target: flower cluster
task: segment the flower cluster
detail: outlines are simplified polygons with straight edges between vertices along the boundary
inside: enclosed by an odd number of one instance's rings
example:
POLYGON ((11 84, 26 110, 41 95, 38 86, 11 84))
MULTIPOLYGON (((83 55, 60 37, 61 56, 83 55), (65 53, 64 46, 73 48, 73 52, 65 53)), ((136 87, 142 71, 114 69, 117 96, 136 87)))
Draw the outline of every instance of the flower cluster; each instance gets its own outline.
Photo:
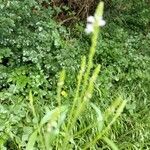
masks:
POLYGON ((94 30, 94 24, 96 21, 97 20, 98 20, 98 26, 102 26, 101 27, 105 25, 106 24, 105 19, 104 21, 102 17, 100 17, 97 19, 95 17, 91 16, 90 15, 87 19, 87 23, 85 31, 87 34, 92 33, 94 30))

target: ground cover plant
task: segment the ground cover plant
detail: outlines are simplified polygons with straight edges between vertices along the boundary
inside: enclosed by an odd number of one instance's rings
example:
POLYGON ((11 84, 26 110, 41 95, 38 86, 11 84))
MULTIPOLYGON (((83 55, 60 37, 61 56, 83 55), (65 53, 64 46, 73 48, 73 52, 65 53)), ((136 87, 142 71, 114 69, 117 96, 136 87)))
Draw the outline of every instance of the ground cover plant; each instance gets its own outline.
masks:
POLYGON ((150 131, 149 110, 150 106, 149 97, 150 66, 149 49, 150 43, 149 12, 149 2, 145 0, 141 1, 130 0, 126 3, 120 0, 105 1, 104 17, 106 21, 106 26, 101 30, 101 34, 97 34, 97 45, 95 53, 91 60, 94 67, 84 68, 86 63, 90 60, 88 56, 88 50, 91 44, 91 35, 84 34, 85 22, 82 22, 90 12, 92 15, 99 2, 95 2, 95 6, 84 2, 84 6, 91 8, 84 11, 78 12, 80 6, 78 2, 70 1, 61 5, 54 5, 54 1, 49 3, 45 1, 26 1, 13 0, 11 1, 0 1, 0 149, 65 149, 86 149, 88 146, 91 149, 150 149, 150 131), (77 103, 76 99, 83 99, 86 91, 93 93, 93 96, 88 103, 77 103), (117 118, 120 114, 124 106, 123 99, 128 101, 123 112, 119 118, 117 118), (87 79, 80 84, 81 77, 87 79), (101 65, 99 74, 99 67, 94 71, 98 64, 101 65), (87 70, 87 76, 81 71, 87 70), (76 77, 80 69, 80 76, 76 77), (78 90, 74 90, 78 84, 78 90), (102 128, 102 120, 105 121, 102 128), (82 62, 80 67, 80 61, 82 57, 82 62), (59 73, 63 68, 65 71, 59 73), (89 78, 91 82, 86 83, 89 78), (73 16, 74 20, 69 18, 73 16), (114 109, 114 112, 109 111, 114 109))

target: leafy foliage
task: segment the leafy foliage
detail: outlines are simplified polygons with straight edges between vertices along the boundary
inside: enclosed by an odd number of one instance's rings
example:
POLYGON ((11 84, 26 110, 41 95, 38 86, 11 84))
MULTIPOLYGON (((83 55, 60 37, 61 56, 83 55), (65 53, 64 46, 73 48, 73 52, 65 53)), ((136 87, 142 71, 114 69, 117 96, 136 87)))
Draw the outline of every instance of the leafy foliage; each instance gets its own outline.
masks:
POLYGON ((65 28, 60 26, 55 22, 51 19, 53 12, 50 8, 45 10, 44 8, 35 1, 21 1, 12 1, 5 4, 1 4, 2 9, 1 10, 1 41, 0 45, 1 49, 1 71, 2 69, 1 90, 6 89, 10 90, 14 94, 22 91, 26 92, 26 89, 32 89, 35 93, 39 93, 41 97, 45 95, 45 91, 41 88, 50 89, 53 82, 53 78, 59 70, 63 67, 67 67, 72 66, 72 69, 70 68, 74 73, 77 62, 73 60, 79 54, 79 47, 74 53, 72 43, 76 43, 73 45, 76 46, 78 41, 68 43, 69 35, 65 28))
MULTIPOLYGON (((0 96, 0 149, 24 149, 28 144, 28 148, 33 147, 33 144, 39 135, 37 128, 37 123, 45 116, 56 110, 57 100, 57 93, 56 86, 58 78, 58 72, 63 68, 67 71, 66 83, 61 90, 60 95, 65 106, 70 104, 71 100, 74 95, 75 79, 77 71, 79 68, 79 60, 82 55, 87 55, 87 49, 91 43, 89 37, 83 33, 84 29, 83 22, 79 22, 69 27, 62 26, 63 21, 59 23, 56 19, 59 12, 66 11, 63 15, 67 12, 76 17, 85 16, 85 11, 77 16, 79 9, 74 9, 72 13, 69 6, 73 7, 73 1, 70 1, 70 5, 52 8, 49 4, 46 8, 44 4, 34 0, 27 0, 23 1, 15 0, 10 1, 0 1, 0 96), (28 96, 31 89, 34 101, 32 102, 32 95, 28 96), (36 118, 35 116, 34 111, 36 112, 36 118)), ((149 50, 150 42, 149 13, 150 15, 149 1, 145 0, 131 0, 127 3, 120 0, 113 0, 109 1, 105 0, 105 17, 107 24, 99 38, 94 61, 95 64, 101 64, 101 71, 95 83, 95 87, 93 97, 90 101, 94 102, 88 106, 83 115, 79 117, 74 127, 70 132, 76 133, 74 138, 70 139, 70 150, 72 145, 77 148, 80 145, 84 145, 84 140, 91 141, 102 126, 98 124, 97 128, 88 129, 87 125, 89 122, 96 123, 102 118, 101 111, 109 114, 106 109, 113 99, 122 94, 124 98, 129 100, 122 115, 102 139, 96 143, 94 148, 102 147, 109 149, 109 147, 116 149, 115 142, 120 149, 149 149, 150 123, 148 119, 149 113, 149 107, 150 71, 149 67, 150 63, 150 55, 149 50)), ((64 121, 66 114, 70 107, 65 107, 66 111, 61 111, 63 112, 60 120, 64 121)), ((60 139, 63 139, 64 134, 63 131, 58 139, 60 145, 62 144, 60 139)), ((49 124, 50 128, 52 123, 58 129, 55 121, 49 124)), ((46 131, 48 127, 44 126, 42 130, 46 131)), ((113 118, 108 116, 108 123, 113 118)), ((65 127, 60 123, 61 127, 65 130, 65 127)), ((58 130, 55 130, 54 134, 58 134, 58 130)), ((93 10, 92 7, 88 9, 88 14, 90 9, 93 10)), ((40 137, 38 142, 42 141, 40 137)), ((86 1, 82 2, 87 5, 86 1)))

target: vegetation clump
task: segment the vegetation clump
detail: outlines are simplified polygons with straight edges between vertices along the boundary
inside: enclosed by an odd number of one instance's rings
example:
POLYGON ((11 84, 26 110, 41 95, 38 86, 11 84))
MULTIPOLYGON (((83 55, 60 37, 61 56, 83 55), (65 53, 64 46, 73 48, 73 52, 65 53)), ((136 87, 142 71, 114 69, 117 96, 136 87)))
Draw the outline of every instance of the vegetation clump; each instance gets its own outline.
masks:
POLYGON ((0 103, 0 149, 4 150, 9 149, 18 150, 25 149, 29 150, 36 149, 100 149, 150 149, 150 122, 148 118, 150 115, 149 109, 150 103, 149 99, 150 81, 150 55, 149 51, 150 41, 150 16, 149 1, 131 0, 127 3, 120 0, 105 1, 104 16, 103 13, 103 1, 98 5, 99 1, 78 1, 72 0, 57 2, 57 0, 50 1, 36 0, 26 0, 22 1, 18 0, 0 0, 0 103), (93 14, 96 8, 96 14, 90 17, 86 27, 84 21, 89 15, 93 14), (88 36, 85 31, 90 34, 88 36), (89 46, 91 50, 88 52, 89 46), (101 31, 101 26, 104 26, 101 31))

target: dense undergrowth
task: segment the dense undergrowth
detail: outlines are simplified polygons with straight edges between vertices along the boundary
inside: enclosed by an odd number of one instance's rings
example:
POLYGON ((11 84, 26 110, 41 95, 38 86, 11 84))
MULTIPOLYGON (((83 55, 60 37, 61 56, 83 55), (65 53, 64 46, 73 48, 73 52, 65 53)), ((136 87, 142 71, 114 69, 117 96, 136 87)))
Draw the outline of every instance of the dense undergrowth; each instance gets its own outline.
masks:
MULTIPOLYGON (((63 14, 61 9, 72 16, 78 14, 77 12, 71 12, 70 5, 52 8, 51 4, 47 9, 35 1, 24 0, 26 1, 11 0, 13 1, 0 1, 0 149, 24 149, 32 138, 40 132, 36 131, 37 125, 46 114, 51 115, 51 111, 60 114, 62 114, 59 121, 61 126, 66 117, 66 114, 69 108, 67 106, 71 104, 75 95, 74 91, 76 86, 76 77, 80 68, 80 63, 81 57, 85 55, 88 57, 89 49, 91 44, 90 35, 84 33, 85 22, 81 20, 78 22, 73 21, 69 26, 62 25, 62 18, 58 19, 59 14, 63 14), (63 71, 59 79, 59 73, 62 69, 66 70, 65 84, 61 87, 56 88, 59 80, 65 81, 63 71), (60 96, 63 105, 58 113, 57 107, 60 96)), ((145 0, 139 1, 130 0, 126 3, 120 0, 110 2, 106 1, 104 16, 107 23, 99 36, 95 55, 93 59, 94 63, 94 68, 96 68, 97 64, 101 64, 101 69, 96 81, 93 96, 91 99, 90 107, 86 108, 82 115, 78 117, 77 121, 73 129, 68 127, 69 134, 73 135, 68 145, 66 141, 70 137, 66 137, 67 129, 63 125, 61 131, 55 143, 52 137, 60 131, 54 130, 50 141, 45 141, 45 143, 52 144, 54 150, 60 148, 64 141, 68 149, 82 149, 84 145, 93 139, 99 132, 99 127, 90 126, 88 131, 87 127, 90 123, 94 126, 101 118, 101 112, 110 114, 110 109, 106 110, 114 100, 117 99, 111 106, 116 108, 120 103, 120 99, 124 99, 128 101, 123 112, 103 138, 94 143, 91 149, 118 149, 142 149, 140 150, 150 149, 150 120, 148 119, 150 115, 149 109, 150 107, 149 95, 150 85, 150 53, 149 49, 150 45, 150 17, 149 2, 145 0)), ((46 139, 50 138, 46 131, 46 125, 41 130, 41 134, 45 133, 46 139)), ((36 149, 43 144, 37 141, 35 144, 36 149)), ((55 120, 49 128, 57 126, 55 120)), ((114 117, 110 116, 104 126, 114 117)), ((84 56, 81 61, 84 62, 84 56)), ((47 124, 49 120, 43 123, 47 124)), ((62 146, 62 149, 67 148, 62 146)), ((39 139, 42 141, 40 135, 39 139)), ((85 16, 84 13, 81 17, 85 16)))

